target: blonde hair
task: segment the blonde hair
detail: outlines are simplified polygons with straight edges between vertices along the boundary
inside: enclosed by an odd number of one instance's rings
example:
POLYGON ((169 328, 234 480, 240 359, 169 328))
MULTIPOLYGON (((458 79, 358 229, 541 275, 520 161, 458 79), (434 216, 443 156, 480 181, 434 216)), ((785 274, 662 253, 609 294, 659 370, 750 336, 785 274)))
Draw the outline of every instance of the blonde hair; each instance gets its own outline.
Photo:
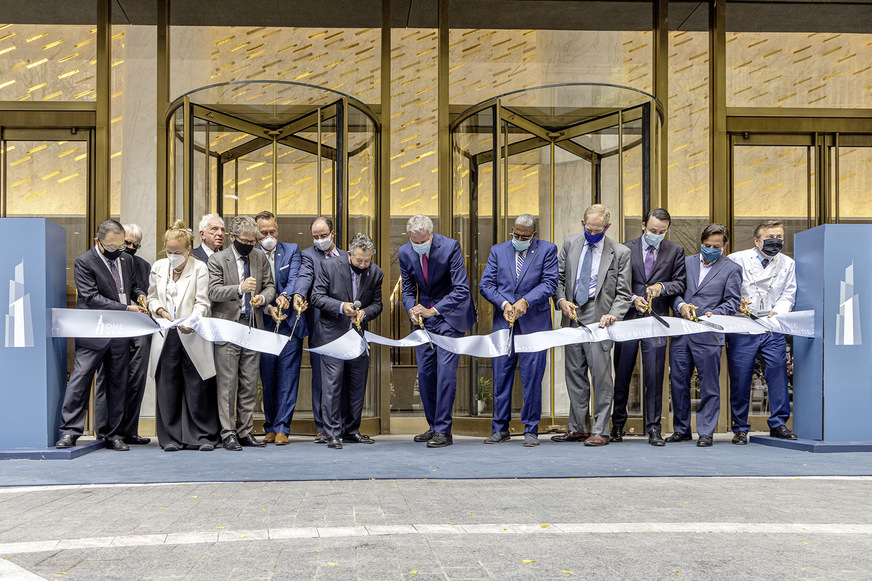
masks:
POLYGON ((172 227, 165 232, 165 242, 171 240, 179 240, 184 242, 188 250, 192 249, 193 241, 193 233, 186 225, 184 221, 180 220, 176 220, 172 227))
POLYGON ((587 221, 589 217, 594 217, 598 216, 603 218, 604 226, 610 224, 610 211, 604 204, 594 204, 587 208, 584 213, 583 220, 587 221))

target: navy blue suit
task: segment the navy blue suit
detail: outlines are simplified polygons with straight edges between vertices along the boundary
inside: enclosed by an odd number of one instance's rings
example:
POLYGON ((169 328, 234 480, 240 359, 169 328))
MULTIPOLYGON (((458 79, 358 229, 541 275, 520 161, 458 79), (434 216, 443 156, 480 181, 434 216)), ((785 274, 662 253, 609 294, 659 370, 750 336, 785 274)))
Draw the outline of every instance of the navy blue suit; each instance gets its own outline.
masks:
MULTIPOLYGON (((662 398, 667 346, 667 339, 662 337, 615 343, 614 354, 615 378, 615 389, 612 422, 614 429, 622 430, 627 420, 627 406, 632 376, 636 363, 638 350, 641 344, 645 432, 661 429, 662 398)), ((649 277, 645 276, 644 254, 646 246, 641 237, 629 241, 625 244, 631 252, 632 293, 637 296, 646 297, 646 287, 659 283, 663 285, 661 295, 653 299, 652 310, 662 316, 668 316, 670 304, 675 296, 684 293, 686 286, 685 252, 682 246, 667 240, 661 241, 649 277)), ((644 315, 631 306, 623 320, 633 320, 644 315)))
MULTIPOLYGON (((507 329, 509 325, 503 316, 503 302, 513 304, 523 298, 528 302, 527 312, 515 321, 513 335, 525 334, 552 329, 551 309, 549 300, 556 290, 558 278, 557 246, 552 243, 534 238, 526 251, 519 277, 516 266, 517 254, 511 241, 500 243, 492 247, 479 287, 482 296, 494 305, 493 330, 507 329)), ((492 425, 492 432, 508 432, 511 415, 511 396, 516 365, 520 364, 523 399, 521 419, 525 426, 525 432, 538 433, 538 425, 541 418, 541 386, 546 364, 547 351, 518 354, 513 349, 510 355, 493 358, 494 386, 494 417, 492 425)))
MULTIPOLYGON (((312 246, 301 251, 301 264, 293 293, 303 297, 309 304, 304 317, 298 324, 296 334, 300 337, 308 336, 308 342, 309 348, 318 347, 326 343, 322 338, 321 329, 319 323, 320 311, 311 303, 311 291, 323 263, 327 257, 325 253, 316 247, 312 246)), ((321 359, 319 355, 310 352, 310 356, 312 379, 312 401, 313 417, 318 433, 323 433, 323 424, 321 408, 322 388, 321 359)), ((345 251, 335 248, 341 258, 347 255, 345 251)))
MULTIPOLYGON (((673 338, 670 350, 670 373, 674 431, 688 435, 691 430, 691 415, 690 384, 695 367, 698 373, 700 384, 700 400, 697 410, 697 433, 712 436, 717 423, 720 407, 720 396, 719 380, 722 348, 724 344, 724 333, 697 333, 673 338)), ((704 320, 706 311, 718 315, 735 315, 740 305, 742 277, 742 268, 722 254, 714 263, 700 285, 698 282, 700 271, 700 255, 696 254, 685 258, 687 285, 685 292, 674 299, 672 309, 678 313, 682 302, 698 306, 697 316, 704 320)))
MULTIPOLYGON (((293 335, 278 356, 267 353, 261 353, 260 364, 260 374, 263 391, 264 432, 289 434, 290 427, 297 398, 302 351, 302 339, 305 328, 301 332, 299 323, 293 335)), ((276 291, 276 298, 264 310, 264 330, 271 332, 276 331, 276 323, 267 313, 268 307, 277 306, 276 299, 284 293, 291 302, 301 264, 300 252, 297 244, 279 242, 273 251, 274 261, 274 280, 276 291)), ((278 324, 278 333, 290 337, 297 314, 295 310, 291 309, 288 318, 278 324)))
MULTIPOLYGON (((407 311, 419 303, 428 308, 435 308, 439 314, 425 320, 425 328, 434 333, 450 337, 460 337, 470 330, 476 319, 469 287, 468 277, 460 245, 456 240, 434 233, 428 257, 428 272, 425 280, 420 257, 408 241, 399 248, 398 253, 402 282, 402 300, 407 311)), ((450 435, 452 424, 452 412, 456 390, 459 356, 439 348, 434 349, 428 344, 416 347, 418 366, 418 383, 426 418, 432 431, 450 435)))

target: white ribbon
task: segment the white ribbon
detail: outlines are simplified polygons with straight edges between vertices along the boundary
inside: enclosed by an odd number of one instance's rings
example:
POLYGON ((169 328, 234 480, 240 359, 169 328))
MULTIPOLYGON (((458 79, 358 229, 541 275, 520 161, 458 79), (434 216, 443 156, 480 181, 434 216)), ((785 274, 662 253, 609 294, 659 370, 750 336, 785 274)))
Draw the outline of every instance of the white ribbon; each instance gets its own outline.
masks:
MULTIPOLYGON (((717 315, 701 319, 722 326, 722 330, 681 318, 664 317, 670 326, 665 326, 651 316, 618 322, 602 329, 596 324, 583 328, 568 328, 511 336, 508 330, 500 330, 488 335, 477 335, 453 338, 417 330, 401 340, 390 339, 368 332, 362 336, 352 329, 336 340, 308 351, 344 360, 354 359, 366 351, 370 342, 391 347, 414 347, 430 343, 455 354, 486 358, 508 355, 511 340, 517 353, 531 353, 565 345, 609 340, 624 341, 660 337, 671 337, 705 332, 720 333, 762 334, 770 331, 814 338, 814 311, 796 311, 756 321, 742 315, 732 316, 717 315)), ((144 314, 134 312, 68 309, 53 309, 52 337, 125 338, 147 335, 177 326, 190 327, 208 341, 233 343, 247 349, 279 355, 289 339, 285 336, 248 327, 231 321, 194 315, 172 322, 161 319, 154 321, 144 314)))

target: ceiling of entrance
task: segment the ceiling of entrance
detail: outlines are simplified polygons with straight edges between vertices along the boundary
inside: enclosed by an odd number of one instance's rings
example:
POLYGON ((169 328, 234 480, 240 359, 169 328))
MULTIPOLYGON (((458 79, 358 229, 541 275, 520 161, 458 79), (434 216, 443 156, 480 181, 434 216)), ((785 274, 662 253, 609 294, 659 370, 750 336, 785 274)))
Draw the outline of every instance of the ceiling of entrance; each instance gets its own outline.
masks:
MULTIPOLYGON (((511 0, 451 0, 451 27, 462 29, 488 28, 493 29, 583 30, 651 30, 651 1, 511 0)), ((255 2, 240 2, 236 0, 171 0, 171 24, 190 26, 232 26, 371 28, 380 26, 381 0, 259 0, 255 2)), ((827 32, 866 33, 872 29, 872 2, 853 0, 826 2, 808 0, 776 1, 734 0, 727 2, 727 29, 734 32, 827 32)), ((96 22, 96 0, 27 0, 0 0, 0 22, 23 24, 88 24, 96 22)), ((391 22, 394 28, 437 28, 436 0, 392 0, 391 22)), ((702 31, 707 29, 707 2, 669 1, 669 25, 672 30, 702 31)), ((152 0, 112 0, 112 19, 114 24, 152 25, 156 23, 156 2, 152 0)))

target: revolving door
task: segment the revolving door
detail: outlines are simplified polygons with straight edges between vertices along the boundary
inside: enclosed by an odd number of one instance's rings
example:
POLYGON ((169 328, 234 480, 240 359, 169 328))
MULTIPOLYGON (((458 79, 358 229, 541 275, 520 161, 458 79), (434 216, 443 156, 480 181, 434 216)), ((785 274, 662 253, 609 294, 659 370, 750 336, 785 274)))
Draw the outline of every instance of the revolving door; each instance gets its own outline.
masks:
MULTIPOLYGON (((466 256, 472 294, 478 308, 477 334, 491 333, 494 307, 482 298, 477 288, 492 245, 508 240, 516 216, 527 212, 539 219, 538 236, 560 246, 567 236, 581 232, 581 220, 587 205, 603 203, 611 210, 610 238, 622 242, 640 236, 642 216, 651 208, 660 205, 659 155, 662 114, 659 103, 651 95, 635 89, 603 84, 574 84, 539 87, 506 94, 465 109, 456 108, 451 126, 453 157, 452 233, 460 239, 466 256)), ((468 416, 468 432, 489 434, 492 406, 487 395, 494 382, 490 360, 470 359, 462 362, 455 414, 468 416)), ((569 406, 564 378, 563 349, 551 349, 543 382, 541 431, 565 429, 569 406)), ((642 399, 641 375, 638 367, 631 386, 627 430, 641 433, 642 399)), ((512 401, 513 429, 523 430, 517 419, 522 403, 520 373, 516 371, 512 401)))
MULTIPOLYGON (((265 209, 277 215, 280 242, 296 243, 301 250, 312 246, 311 221, 319 215, 333 218, 337 247, 347 248, 347 243, 358 231, 376 239, 379 212, 378 179, 378 154, 381 144, 379 119, 371 108, 352 97, 330 89, 286 81, 253 81, 216 84, 193 91, 175 100, 168 110, 168 177, 167 214, 169 226, 175 219, 183 219, 196 234, 201 216, 214 212, 222 216, 227 224, 236 215, 254 216, 265 209)), ((304 351, 297 402, 291 427, 292 433, 314 433, 311 397, 311 371, 308 354, 304 351)), ((378 434, 379 375, 371 367, 364 406, 364 432, 378 434)))

